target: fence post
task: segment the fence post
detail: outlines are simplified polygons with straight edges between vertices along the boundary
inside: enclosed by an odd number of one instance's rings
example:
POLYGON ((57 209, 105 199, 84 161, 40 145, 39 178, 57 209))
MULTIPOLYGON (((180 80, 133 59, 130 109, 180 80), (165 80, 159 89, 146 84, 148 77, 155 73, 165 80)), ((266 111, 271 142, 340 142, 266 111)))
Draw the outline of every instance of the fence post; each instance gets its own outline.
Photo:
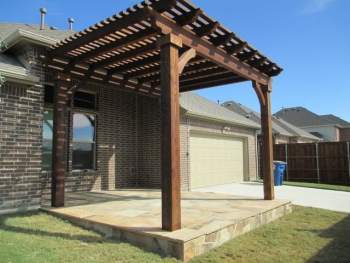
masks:
POLYGON ((317 173, 317 178, 319 184, 320 182, 320 175, 319 160, 319 147, 318 143, 315 143, 316 153, 316 157, 317 173))
POLYGON ((350 142, 347 142, 347 155, 348 165, 349 179, 349 184, 350 182, 350 142))
POLYGON ((286 168, 286 181, 290 180, 289 179, 289 175, 288 170, 289 169, 288 162, 288 144, 285 144, 285 162, 287 163, 286 168))

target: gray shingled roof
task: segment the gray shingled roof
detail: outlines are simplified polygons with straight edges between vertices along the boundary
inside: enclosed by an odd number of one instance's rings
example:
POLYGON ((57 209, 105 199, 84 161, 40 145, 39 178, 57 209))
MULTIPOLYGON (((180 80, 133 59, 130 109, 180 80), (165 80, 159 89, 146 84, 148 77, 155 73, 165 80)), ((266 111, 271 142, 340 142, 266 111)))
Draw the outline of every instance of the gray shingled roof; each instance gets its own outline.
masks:
MULTIPOLYGON (((241 104, 234 101, 229 101, 222 104, 222 105, 228 109, 245 117, 255 122, 260 126, 261 124, 260 113, 257 112, 241 104)), ((294 136, 294 135, 276 123, 273 118, 272 128, 274 133, 280 134, 284 136, 288 136, 290 137, 294 136)))
MULTIPOLYGON (((299 137, 307 139, 318 140, 318 138, 311 134, 293 125, 274 116, 272 116, 272 118, 273 132, 282 135, 292 137, 299 137)), ((247 117, 256 122, 260 125, 261 124, 260 115, 259 113, 241 104, 234 101, 230 101, 223 103, 223 106, 235 112, 247 117)))
POLYGON ((203 117, 215 120, 223 121, 228 123, 235 124, 241 126, 250 127, 259 130, 260 126, 254 122, 246 118, 241 115, 231 111, 225 108, 218 104, 200 96, 192 92, 186 92, 180 94, 180 106, 190 114, 203 117))
POLYGON ((0 74, 6 78, 12 80, 26 82, 37 82, 38 78, 29 74, 27 70, 13 55, 9 54, 5 54, 4 51, 24 39, 38 43, 42 44, 51 45, 56 42, 64 39, 74 32, 69 31, 65 31, 53 29, 47 27, 40 31, 39 25, 32 25, 20 23, 0 23, 0 40, 5 44, 0 51, 0 74))
POLYGON ((320 115, 320 116, 323 120, 328 122, 330 123, 337 124, 341 126, 348 127, 346 126, 350 126, 350 122, 346 121, 347 120, 342 119, 339 117, 332 114, 327 114, 329 115, 320 115))
POLYGON ((280 126, 287 130, 296 136, 299 137, 307 139, 311 139, 317 141, 319 140, 319 138, 304 130, 289 123, 280 118, 274 117, 274 122, 276 123, 280 126))
POLYGON ((285 108, 275 113, 275 116, 280 118, 296 126, 301 127, 315 126, 330 125, 335 125, 346 126, 350 125, 347 121, 343 120, 336 116, 332 115, 318 115, 303 107, 296 107, 292 108, 285 108))

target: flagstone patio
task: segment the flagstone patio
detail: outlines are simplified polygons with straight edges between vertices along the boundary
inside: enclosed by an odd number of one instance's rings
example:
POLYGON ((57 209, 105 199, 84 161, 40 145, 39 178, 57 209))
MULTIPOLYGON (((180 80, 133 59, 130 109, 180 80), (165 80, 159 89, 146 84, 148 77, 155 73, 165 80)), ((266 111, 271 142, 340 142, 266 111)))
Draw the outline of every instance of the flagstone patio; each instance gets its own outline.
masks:
POLYGON ((182 229, 174 232, 169 232, 161 230, 161 196, 159 191, 143 190, 133 191, 119 191, 74 193, 66 195, 66 208, 52 208, 48 206, 43 209, 57 216, 62 217, 86 228, 94 230, 119 240, 129 242, 150 251, 187 261, 193 257, 201 254, 239 235, 247 232, 272 221, 292 211, 291 202, 279 200, 268 201, 237 196, 211 193, 187 192, 182 193, 182 229))

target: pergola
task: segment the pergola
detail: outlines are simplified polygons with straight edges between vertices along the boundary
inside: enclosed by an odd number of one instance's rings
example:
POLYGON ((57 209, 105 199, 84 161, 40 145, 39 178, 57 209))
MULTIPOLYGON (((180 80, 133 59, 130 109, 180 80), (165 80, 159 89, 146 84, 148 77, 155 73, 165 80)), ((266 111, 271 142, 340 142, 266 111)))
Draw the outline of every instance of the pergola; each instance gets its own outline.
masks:
POLYGON ((147 0, 127 10, 98 23, 52 46, 46 55, 44 64, 55 76, 54 138, 53 147, 52 206, 57 207, 64 206, 64 183, 67 164, 65 159, 66 131, 67 121, 65 116, 69 99, 73 91, 88 82, 95 82, 151 96, 158 96, 161 100, 161 137, 162 225, 164 230, 174 231, 181 228, 180 181, 179 94, 181 92, 246 81, 251 81, 261 104, 261 119, 263 139, 263 159, 264 195, 266 200, 274 200, 272 153, 271 104, 270 94, 272 90, 271 79, 282 71, 281 68, 226 28, 206 15, 202 10, 185 0, 147 0))

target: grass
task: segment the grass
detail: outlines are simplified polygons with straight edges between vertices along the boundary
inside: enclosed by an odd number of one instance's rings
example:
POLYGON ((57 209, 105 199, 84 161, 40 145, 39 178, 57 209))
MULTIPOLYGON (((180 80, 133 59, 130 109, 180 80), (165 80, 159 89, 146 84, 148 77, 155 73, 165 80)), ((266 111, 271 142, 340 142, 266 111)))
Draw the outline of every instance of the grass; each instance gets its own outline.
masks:
MULTIPOLYGON (((299 262, 350 262, 350 215, 320 209, 295 207, 294 212, 274 222, 235 239, 212 251, 193 259, 191 263, 208 262, 299 262)), ((174 259, 161 257, 155 254, 146 252, 131 245, 104 238, 98 234, 82 229, 62 220, 43 213, 20 214, 0 217, 0 261, 6 263, 27 262, 31 263, 50 262, 98 262, 178 262, 174 259)))
POLYGON ((312 183, 296 182, 286 182, 285 180, 284 185, 301 187, 312 188, 323 189, 328 190, 343 191, 350 192, 350 186, 335 185, 325 184, 312 183))

